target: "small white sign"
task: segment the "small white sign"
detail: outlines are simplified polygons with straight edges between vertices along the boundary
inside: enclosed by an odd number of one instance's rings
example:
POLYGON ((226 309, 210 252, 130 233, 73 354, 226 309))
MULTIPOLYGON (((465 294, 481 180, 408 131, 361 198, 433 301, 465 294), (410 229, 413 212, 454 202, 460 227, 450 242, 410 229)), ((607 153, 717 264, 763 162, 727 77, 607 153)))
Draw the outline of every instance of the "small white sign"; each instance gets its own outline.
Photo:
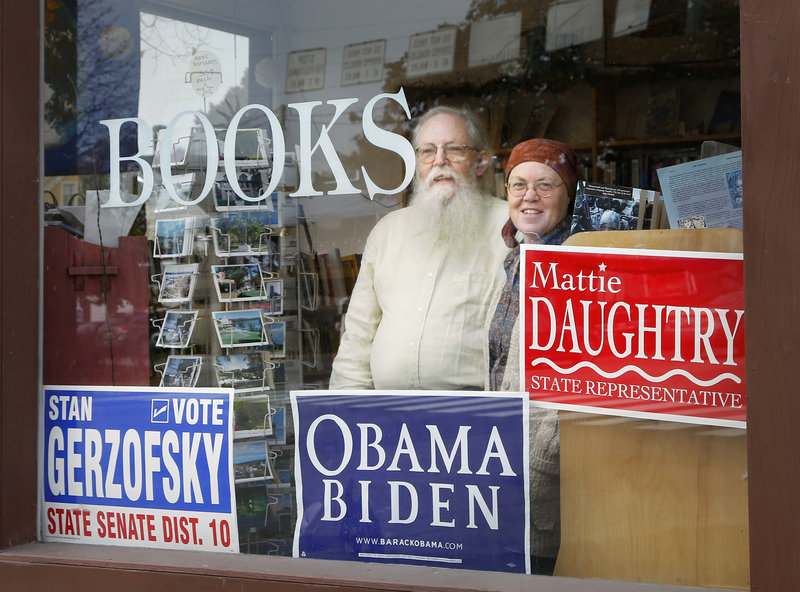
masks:
POLYGON ((520 57, 520 36, 522 17, 520 11, 493 19, 478 22, 471 24, 470 35, 468 67, 473 67, 513 60, 520 57))
POLYGON ((456 27, 451 27, 413 35, 409 38, 409 45, 406 75, 412 77, 453 71, 456 34, 456 27))
POLYGON ((554 51, 562 48, 574 46, 603 38, 603 3, 592 0, 567 0, 554 3, 548 8, 546 42, 545 47, 546 51, 554 51))
POLYGON ((286 93, 291 93, 323 89, 325 84, 326 48, 320 48, 293 52, 288 53, 287 62, 286 93))
POLYGON ((386 44, 386 40, 379 40, 355 44, 345 46, 343 53, 343 58, 341 86, 345 86, 383 81, 384 75, 384 64, 386 44))
POLYGON ((221 63, 218 57, 212 52, 203 50, 197 52, 192 56, 190 74, 190 79, 192 86, 194 92, 200 96, 206 98, 216 93, 220 87, 222 80, 221 63))
POLYGON ((614 27, 613 36, 617 37, 646 30, 649 19, 651 0, 619 0, 617 6, 614 27))

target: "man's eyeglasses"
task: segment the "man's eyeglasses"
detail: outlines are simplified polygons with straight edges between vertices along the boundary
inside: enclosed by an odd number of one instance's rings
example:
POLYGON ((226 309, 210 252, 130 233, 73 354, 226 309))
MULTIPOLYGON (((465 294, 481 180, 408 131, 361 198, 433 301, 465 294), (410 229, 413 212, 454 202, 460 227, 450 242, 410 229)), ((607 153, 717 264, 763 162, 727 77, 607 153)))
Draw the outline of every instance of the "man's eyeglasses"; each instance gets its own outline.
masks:
POLYGON ((516 181, 505 185, 510 195, 517 198, 525 196, 529 189, 533 189, 536 194, 543 198, 547 198, 553 193, 554 189, 564 184, 563 182, 555 185, 546 181, 539 181, 531 185, 527 183, 519 181, 516 181))
POLYGON ((480 151, 477 148, 465 145, 449 144, 443 145, 423 144, 415 149, 417 159, 424 164, 429 164, 435 160, 439 148, 441 148, 445 157, 452 162, 459 162, 464 161, 470 151, 480 151))

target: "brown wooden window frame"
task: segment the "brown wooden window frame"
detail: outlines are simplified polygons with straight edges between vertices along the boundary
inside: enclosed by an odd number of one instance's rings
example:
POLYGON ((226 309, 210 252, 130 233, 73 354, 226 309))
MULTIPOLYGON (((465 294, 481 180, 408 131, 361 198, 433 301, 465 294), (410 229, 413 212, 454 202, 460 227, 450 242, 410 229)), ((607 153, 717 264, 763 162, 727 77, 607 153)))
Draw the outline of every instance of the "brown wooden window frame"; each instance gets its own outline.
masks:
MULTIPOLYGON (((269 582, 283 590, 546 590, 614 591, 700 589, 565 578, 538 578, 501 574, 275 558, 35 543, 37 479, 37 395, 40 363, 39 302, 30 295, 39 293, 41 249, 39 215, 40 148, 39 143, 40 20, 41 2, 0 1, 0 256, 0 477, 0 582, 8 590, 67 589, 100 590, 180 589, 209 590, 234 585, 240 590, 262 589, 269 582)), ((800 590, 800 505, 796 503, 800 482, 796 431, 792 431, 800 406, 794 373, 800 362, 797 343, 800 332, 800 242, 796 241, 800 202, 796 194, 800 181, 800 117, 800 55, 792 51, 800 13, 792 0, 740 0, 741 43, 742 135, 748 201, 745 208, 745 297, 747 313, 748 459, 752 590, 800 590)))

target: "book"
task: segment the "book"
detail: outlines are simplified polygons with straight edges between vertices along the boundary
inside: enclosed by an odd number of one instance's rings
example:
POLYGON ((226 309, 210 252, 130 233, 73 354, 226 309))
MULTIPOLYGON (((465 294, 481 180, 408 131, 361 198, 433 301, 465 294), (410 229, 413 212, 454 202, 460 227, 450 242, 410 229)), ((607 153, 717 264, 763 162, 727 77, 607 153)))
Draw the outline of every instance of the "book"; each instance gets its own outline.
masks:
POLYGON ((739 92, 722 89, 720 93, 715 108, 710 120, 707 132, 709 134, 727 134, 740 132, 741 126, 741 96, 739 92))
POLYGON ((581 181, 577 189, 570 234, 586 231, 609 230, 638 230, 650 228, 655 204, 658 194, 651 190, 581 181))
POLYGON ((346 294, 348 298, 351 295, 359 272, 359 261, 354 253, 341 258, 345 284, 346 294))
POLYGON ((321 300, 323 305, 327 305, 331 303, 332 297, 332 283, 329 277, 329 272, 327 262, 327 255, 323 253, 317 255, 319 274, 319 280, 321 291, 321 300))
POLYGON ((337 305, 341 304, 349 295, 346 284, 342 260, 339 249, 335 248, 321 255, 325 263, 331 298, 330 304, 337 305))
POLYGON ((678 134, 678 111, 679 97, 677 88, 672 88, 659 90, 651 95, 648 99, 646 118, 646 127, 647 137, 651 138, 662 137, 670 137, 678 134))
POLYGON ((729 227, 743 230, 743 183, 742 150, 738 151, 661 168, 657 171, 663 191, 665 205, 671 227, 676 228, 714 228, 729 227))

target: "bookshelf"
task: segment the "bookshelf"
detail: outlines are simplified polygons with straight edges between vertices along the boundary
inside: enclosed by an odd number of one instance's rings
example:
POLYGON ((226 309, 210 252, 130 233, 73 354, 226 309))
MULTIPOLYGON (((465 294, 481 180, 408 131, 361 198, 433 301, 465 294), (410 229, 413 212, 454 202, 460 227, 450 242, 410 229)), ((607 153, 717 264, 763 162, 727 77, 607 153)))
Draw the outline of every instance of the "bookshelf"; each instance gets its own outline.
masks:
MULTIPOLYGON (((609 77, 598 83, 576 85, 576 91, 564 93, 565 98, 543 96, 544 100, 559 102, 558 113, 565 115, 555 117, 551 125, 541 135, 571 144, 583 166, 585 179, 596 182, 658 190, 658 179, 655 171, 659 168, 699 158, 703 142, 712 141, 741 146, 741 135, 739 131, 705 132, 714 116, 719 98, 731 87, 738 88, 738 80, 719 79, 711 82, 708 89, 698 92, 698 83, 678 79, 667 84, 680 96, 688 97, 677 105, 674 115, 674 132, 668 135, 649 135, 647 128, 647 101, 653 88, 665 86, 656 82, 620 85, 617 77, 609 77)), ((495 147, 498 168, 503 168, 513 146, 495 147)), ((740 123, 738 118, 727 127, 738 129, 740 123)))

